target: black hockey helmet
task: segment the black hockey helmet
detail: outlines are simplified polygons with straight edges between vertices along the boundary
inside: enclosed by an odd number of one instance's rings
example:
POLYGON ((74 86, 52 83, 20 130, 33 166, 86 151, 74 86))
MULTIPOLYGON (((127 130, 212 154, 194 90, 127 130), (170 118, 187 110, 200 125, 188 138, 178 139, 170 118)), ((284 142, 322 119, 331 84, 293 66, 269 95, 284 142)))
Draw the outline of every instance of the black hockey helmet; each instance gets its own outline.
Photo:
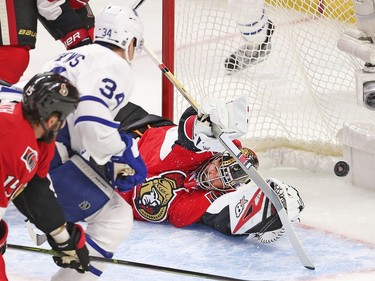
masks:
POLYGON ((46 72, 35 75, 26 85, 23 90, 23 110, 35 120, 40 121, 46 120, 52 113, 58 113, 61 121, 65 120, 67 116, 77 108, 79 100, 79 95, 77 89, 72 85, 68 79, 58 74, 51 72, 46 72))
MULTIPOLYGON (((250 179, 246 172, 242 169, 235 159, 227 151, 222 153, 218 153, 211 158, 206 164, 202 166, 196 174, 196 181, 201 188, 207 190, 217 190, 221 191, 234 190, 242 184, 250 182, 250 179), (212 178, 212 169, 215 169, 217 177, 212 178), (220 180, 221 183, 215 183, 215 180, 220 180)), ((258 169, 259 165, 259 161, 257 156, 254 151, 248 148, 243 147, 239 149, 242 150, 241 151, 255 168, 258 169)))

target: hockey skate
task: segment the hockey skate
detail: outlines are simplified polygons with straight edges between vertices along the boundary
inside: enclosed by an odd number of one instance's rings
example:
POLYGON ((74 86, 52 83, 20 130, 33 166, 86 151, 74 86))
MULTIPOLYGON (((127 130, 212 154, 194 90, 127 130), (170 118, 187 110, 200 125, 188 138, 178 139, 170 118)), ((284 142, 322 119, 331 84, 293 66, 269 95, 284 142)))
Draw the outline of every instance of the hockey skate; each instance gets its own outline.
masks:
POLYGON ((245 69, 250 66, 262 62, 268 58, 271 51, 271 38, 274 31, 275 27, 272 21, 268 20, 267 25, 268 23, 267 32, 267 36, 264 42, 260 44, 251 42, 249 42, 243 45, 235 52, 228 57, 225 61, 225 67, 229 75, 230 74, 245 69))

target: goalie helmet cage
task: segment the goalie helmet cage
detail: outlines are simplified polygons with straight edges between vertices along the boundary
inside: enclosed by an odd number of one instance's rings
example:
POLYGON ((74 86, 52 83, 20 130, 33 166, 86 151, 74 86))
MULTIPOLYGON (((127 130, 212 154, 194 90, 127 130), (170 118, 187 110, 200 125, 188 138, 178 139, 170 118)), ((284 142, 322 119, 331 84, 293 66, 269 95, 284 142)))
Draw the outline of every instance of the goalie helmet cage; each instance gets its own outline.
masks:
MULTIPOLYGON (((358 122, 367 123, 374 122, 375 113, 357 105, 354 70, 363 68, 364 63, 337 49, 337 41, 345 29, 357 27, 352 0, 265 0, 265 11, 276 27, 271 40, 271 53, 265 61, 251 66, 239 72, 228 75, 224 66, 224 60, 244 44, 235 20, 237 13, 249 13, 251 7, 243 7, 238 11, 228 11, 228 0, 163 0, 163 62, 179 80, 187 91, 200 103, 203 97, 209 97, 230 100, 241 95, 247 95, 249 100, 248 133, 242 140, 244 145, 250 147, 256 152, 281 150, 306 152, 310 154, 342 158, 342 146, 340 140, 340 133, 344 122, 358 122)), ((166 79, 163 90, 163 115, 176 121, 189 105, 166 79)), ((250 4, 255 0, 248 0, 250 4)))

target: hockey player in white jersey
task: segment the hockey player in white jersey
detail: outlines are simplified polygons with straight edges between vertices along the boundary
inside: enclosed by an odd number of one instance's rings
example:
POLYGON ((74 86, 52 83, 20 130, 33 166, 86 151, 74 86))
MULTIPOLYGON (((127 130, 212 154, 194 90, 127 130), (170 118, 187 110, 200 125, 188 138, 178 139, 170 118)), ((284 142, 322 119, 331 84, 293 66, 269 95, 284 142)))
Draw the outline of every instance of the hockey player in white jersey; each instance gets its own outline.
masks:
MULTIPOLYGON (((72 222, 86 221, 87 246, 92 256, 111 257, 119 244, 125 240, 132 228, 133 219, 131 207, 114 190, 114 186, 122 191, 130 190, 145 179, 147 170, 130 135, 118 131, 119 123, 113 120, 118 112, 129 100, 133 91, 134 81, 131 65, 136 51, 141 49, 143 41, 143 24, 132 9, 108 4, 96 18, 93 44, 65 52, 46 64, 43 69, 58 73, 68 78, 77 88, 80 94, 80 105, 75 113, 67 117, 67 126, 58 134, 55 157, 51 165, 50 174, 55 191, 63 208, 67 221, 72 222), (125 177, 122 172, 131 166, 132 174, 125 177), (91 164, 104 170, 102 174, 91 168, 91 164)), ((92 262, 90 272, 80 274, 70 269, 62 268, 51 278, 55 281, 80 280, 95 280, 103 273, 106 263, 92 262)))
POLYGON ((242 70, 252 65, 257 64, 267 59, 271 50, 271 40, 275 27, 271 20, 269 20, 264 5, 264 0, 228 0, 228 8, 231 14, 231 17, 236 20, 237 25, 244 42, 240 47, 240 48, 230 55, 225 61, 225 67, 228 73, 231 73, 242 70))

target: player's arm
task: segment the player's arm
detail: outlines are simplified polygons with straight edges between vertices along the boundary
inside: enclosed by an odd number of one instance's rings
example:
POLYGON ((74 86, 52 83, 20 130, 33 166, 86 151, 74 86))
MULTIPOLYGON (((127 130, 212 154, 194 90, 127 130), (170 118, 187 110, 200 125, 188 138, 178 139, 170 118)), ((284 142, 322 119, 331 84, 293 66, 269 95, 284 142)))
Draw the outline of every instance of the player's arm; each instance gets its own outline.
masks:
POLYGON ((150 128, 166 126, 171 126, 176 125, 168 119, 152 114, 150 114, 141 107, 140 106, 130 102, 128 102, 118 113, 115 118, 115 120, 120 122, 119 131, 127 132, 132 134, 133 138, 137 138, 141 137, 146 130, 150 128))
MULTIPOLYGON (((237 139, 247 132, 247 113, 248 111, 246 97, 240 97, 230 102, 226 102, 219 100, 208 99, 203 101, 198 113, 190 106, 182 115, 179 122, 178 135, 178 144, 182 145, 185 148, 196 152, 201 151, 223 152, 225 148, 215 136, 212 131, 212 123, 216 124, 233 140, 237 139)), ((240 146, 240 142, 236 145, 240 146)))
POLYGON ((37 2, 39 15, 39 20, 55 40, 61 40, 68 50, 84 45, 90 44, 92 41, 89 31, 94 27, 94 17, 90 9, 85 8, 79 9, 80 13, 77 13, 71 6, 68 1, 62 0, 49 1, 47 0, 43 0, 37 2), (87 11, 86 15, 82 12, 87 11), (81 19, 85 17, 85 20, 81 19))
POLYGON ((180 191, 177 193, 176 197, 171 204, 168 210, 168 219, 171 224, 176 227, 184 227, 200 221, 200 219, 205 213, 207 209, 211 203, 206 195, 210 193, 202 190, 195 190, 190 192, 180 191))
POLYGON ((85 149, 87 156, 91 157, 98 165, 107 165, 109 169, 108 178, 114 186, 119 188, 122 191, 126 191, 143 182, 147 174, 147 170, 138 150, 137 144, 129 133, 119 132, 119 122, 114 121, 110 111, 106 105, 105 101, 90 96, 80 102, 75 113, 74 130, 76 136, 81 136, 80 141, 85 149), (126 170, 129 165, 135 172, 131 174, 128 173, 123 176, 116 171, 126 170))

